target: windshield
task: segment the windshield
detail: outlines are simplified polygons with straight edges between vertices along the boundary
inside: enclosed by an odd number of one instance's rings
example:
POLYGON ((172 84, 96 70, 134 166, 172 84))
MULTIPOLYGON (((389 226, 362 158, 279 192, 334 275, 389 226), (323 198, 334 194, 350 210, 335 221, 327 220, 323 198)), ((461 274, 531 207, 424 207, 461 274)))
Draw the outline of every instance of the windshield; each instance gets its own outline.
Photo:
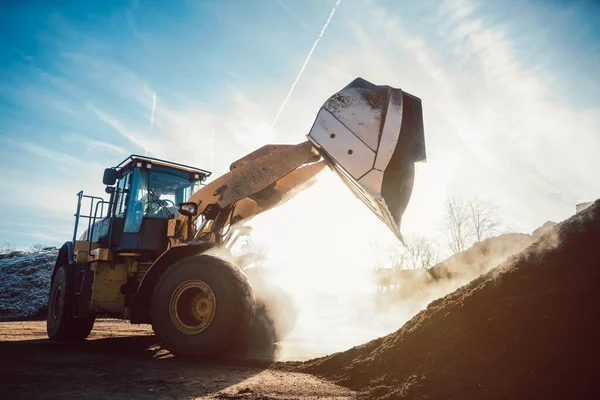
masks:
POLYGON ((169 217, 169 214, 176 215, 179 204, 187 201, 197 186, 197 181, 190 182, 188 173, 183 171, 175 170, 158 166, 154 166, 150 171, 148 175, 148 206, 146 212, 147 216, 160 218, 169 217))
POLYGON ((198 180, 190 180, 187 172, 154 165, 151 170, 138 168, 134 169, 133 177, 125 227, 125 232, 138 232, 143 218, 169 218, 178 216, 178 207, 180 203, 187 201, 200 185, 198 180))

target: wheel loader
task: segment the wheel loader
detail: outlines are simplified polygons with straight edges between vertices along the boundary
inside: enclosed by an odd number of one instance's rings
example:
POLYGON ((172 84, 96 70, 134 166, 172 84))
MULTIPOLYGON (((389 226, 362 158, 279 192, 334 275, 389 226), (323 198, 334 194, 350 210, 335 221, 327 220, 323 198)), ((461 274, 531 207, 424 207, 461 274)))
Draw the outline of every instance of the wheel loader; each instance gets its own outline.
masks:
POLYGON ((78 192, 73 238, 60 248, 51 278, 47 319, 47 333, 50 339, 64 341, 84 340, 91 332, 96 316, 107 316, 128 320, 133 324, 151 324, 159 340, 173 354, 187 356, 215 356, 237 348, 247 341, 254 324, 256 305, 252 286, 243 270, 245 261, 226 256, 237 239, 248 233, 247 221, 261 213, 280 205, 311 185, 319 172, 327 167, 335 171, 352 192, 401 240, 400 224, 412 192, 415 162, 426 161, 421 100, 401 90, 387 86, 377 86, 358 77, 326 101, 320 109, 305 141, 294 145, 266 145, 232 163, 229 172, 207 183, 210 171, 146 156, 132 155, 116 166, 104 171, 103 182, 108 199, 78 192), (84 234, 77 236, 81 224, 87 224, 84 234))

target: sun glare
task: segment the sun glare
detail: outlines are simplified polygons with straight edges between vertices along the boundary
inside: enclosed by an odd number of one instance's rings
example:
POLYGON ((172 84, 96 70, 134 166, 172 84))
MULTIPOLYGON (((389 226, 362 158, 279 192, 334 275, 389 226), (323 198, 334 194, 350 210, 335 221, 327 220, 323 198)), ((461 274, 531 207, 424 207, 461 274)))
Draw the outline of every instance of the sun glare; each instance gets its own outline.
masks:
POLYGON ((388 242, 396 239, 383 223, 376 218, 350 191, 333 172, 326 170, 319 175, 316 184, 287 203, 256 218, 248 224, 253 227, 253 240, 262 244, 268 249, 269 264, 277 269, 283 284, 300 285, 305 288, 330 287, 333 292, 338 285, 351 286, 357 289, 366 285, 358 280, 358 271, 373 269, 374 255, 369 244, 374 241, 388 242))

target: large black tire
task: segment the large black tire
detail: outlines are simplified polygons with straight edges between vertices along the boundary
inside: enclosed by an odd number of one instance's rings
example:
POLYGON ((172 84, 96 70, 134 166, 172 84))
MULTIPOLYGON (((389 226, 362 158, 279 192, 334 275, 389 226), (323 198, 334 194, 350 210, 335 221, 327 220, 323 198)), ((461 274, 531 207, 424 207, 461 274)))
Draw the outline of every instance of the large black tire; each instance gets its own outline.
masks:
POLYGON ((71 341, 81 341, 88 337, 93 327, 95 316, 80 318, 73 318, 73 270, 68 266, 61 266, 57 271, 52 282, 49 297, 47 317, 47 333, 49 338, 53 340, 73 342, 71 341))
POLYGON ((208 255, 199 255, 178 261, 162 275, 153 292, 150 312, 154 331, 166 349, 178 356, 191 356, 214 357, 237 351, 244 352, 247 347, 254 316, 255 302, 252 289, 245 275, 240 269, 224 260, 208 255))

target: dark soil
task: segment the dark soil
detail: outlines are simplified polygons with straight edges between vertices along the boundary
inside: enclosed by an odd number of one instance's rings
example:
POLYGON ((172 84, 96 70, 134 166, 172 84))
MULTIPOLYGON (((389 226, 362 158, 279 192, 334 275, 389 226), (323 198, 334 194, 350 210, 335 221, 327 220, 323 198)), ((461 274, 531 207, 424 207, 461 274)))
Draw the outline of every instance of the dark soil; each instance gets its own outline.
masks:
POLYGON ((103 399, 232 399, 249 400, 352 399, 356 397, 352 391, 320 380, 311 375, 269 370, 270 363, 220 360, 191 359, 171 356, 158 342, 148 325, 132 325, 121 320, 99 319, 96 323, 89 339, 78 343, 64 343, 54 342, 46 338, 45 322, 35 321, 13 322, 0 322, 0 399, 84 399, 88 400, 103 399))
POLYGON ((363 398, 378 399, 585 399, 600 398, 600 266, 600 199, 593 206, 548 230, 530 247, 446 297, 433 302, 395 333, 350 350, 297 365, 295 369, 321 376, 362 392, 363 398))

